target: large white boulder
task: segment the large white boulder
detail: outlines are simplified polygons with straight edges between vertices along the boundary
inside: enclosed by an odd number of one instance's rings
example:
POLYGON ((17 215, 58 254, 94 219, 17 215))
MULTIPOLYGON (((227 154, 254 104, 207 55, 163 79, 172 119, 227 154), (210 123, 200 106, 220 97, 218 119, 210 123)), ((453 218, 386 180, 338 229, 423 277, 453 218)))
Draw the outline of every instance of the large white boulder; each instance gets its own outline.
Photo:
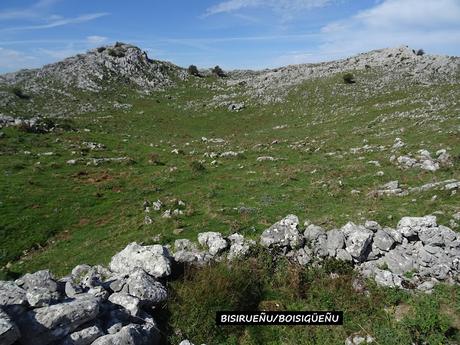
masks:
POLYGON ((129 274, 138 268, 141 268, 153 277, 157 278, 169 276, 171 273, 171 262, 169 252, 166 247, 160 245, 142 246, 134 242, 133 242, 120 252, 114 256, 112 258, 109 266, 112 271, 118 273, 129 274))

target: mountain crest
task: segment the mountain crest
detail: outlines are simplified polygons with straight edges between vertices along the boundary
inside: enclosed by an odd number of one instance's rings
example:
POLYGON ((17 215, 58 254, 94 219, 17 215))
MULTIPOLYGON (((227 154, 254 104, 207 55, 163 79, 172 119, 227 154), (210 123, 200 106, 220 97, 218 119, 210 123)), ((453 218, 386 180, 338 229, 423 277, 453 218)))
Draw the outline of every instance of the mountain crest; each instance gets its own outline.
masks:
POLYGON ((148 91, 164 89, 172 84, 172 77, 179 72, 179 68, 173 64, 150 59, 146 52, 135 46, 124 43, 118 42, 113 45, 93 49, 84 54, 79 54, 56 63, 47 65, 40 69, 22 71, 6 75, 2 78, 6 83, 13 84, 23 83, 26 89, 35 84, 47 88, 50 82, 54 84, 58 83, 63 88, 74 87, 87 91, 99 92, 112 83, 120 83, 131 84, 138 87, 143 91, 148 91))

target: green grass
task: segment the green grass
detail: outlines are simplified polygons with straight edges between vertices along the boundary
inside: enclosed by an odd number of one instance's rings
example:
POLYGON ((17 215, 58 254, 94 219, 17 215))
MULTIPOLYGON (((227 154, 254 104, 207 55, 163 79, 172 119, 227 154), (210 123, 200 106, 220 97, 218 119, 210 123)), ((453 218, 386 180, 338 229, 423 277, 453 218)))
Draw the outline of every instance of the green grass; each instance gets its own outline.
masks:
MULTIPOLYGON (((79 263, 107 264, 111 256, 133 241, 145 243, 171 243, 178 238, 194 239, 202 231, 239 232, 254 239, 267 227, 288 214, 297 214, 302 222, 307 219, 328 229, 338 227, 351 220, 358 223, 370 218, 393 228, 402 216, 421 216, 437 211, 439 224, 449 225, 452 214, 459 211, 460 197, 445 191, 430 191, 402 197, 372 197, 367 194, 388 181, 399 180, 406 188, 448 179, 460 179, 459 108, 455 100, 460 98, 460 84, 430 86, 390 80, 383 90, 378 87, 384 76, 380 71, 354 72, 357 83, 346 85, 341 74, 318 80, 308 81, 292 89, 284 103, 261 106, 243 96, 244 87, 229 88, 215 78, 194 78, 166 91, 143 96, 127 89, 97 95, 75 91, 78 101, 70 107, 96 101, 102 110, 72 117, 71 128, 47 134, 28 133, 12 128, 3 129, 4 137, 0 139, 0 268, 0 278, 13 278, 26 272, 49 268, 58 276, 63 276, 79 263), (454 158, 454 166, 432 173, 419 170, 402 170, 390 163, 391 147, 398 136, 407 144, 399 154, 427 149, 433 152, 447 147, 454 158), (161 218, 161 212, 151 212, 152 224, 144 225, 143 201, 159 199, 166 205, 163 210, 176 208, 176 200, 185 200, 184 215, 170 219, 161 218), (210 106, 212 97, 224 92, 236 92, 235 101, 245 101, 247 109, 236 113, 210 106), (126 156, 133 160, 132 164, 67 165, 69 159, 126 156), (240 158, 219 158, 216 167, 204 153, 244 150, 240 158), (350 149, 366 145, 387 147, 384 151, 351 153, 350 149), (103 143, 107 150, 93 152, 81 147, 83 142, 103 143), (113 109, 108 101, 133 104, 129 111, 113 109), (201 137, 225 139, 225 145, 202 142, 201 137), (257 162, 258 156, 274 156, 278 161, 257 162), (380 168, 366 162, 372 160, 380 161, 380 168), (433 110, 428 102, 444 105, 433 110), (250 208, 251 212, 239 212, 240 207, 250 208), (184 154, 173 154, 174 149, 182 150, 184 154), (377 171, 384 171, 384 177, 376 176, 377 171), (52 157, 38 154, 53 152, 52 157), (218 84, 223 91, 210 86, 218 84)), ((189 335, 196 343, 213 341, 224 344, 340 344, 353 332, 366 332, 375 337, 379 344, 437 343, 459 342, 457 332, 441 315, 449 301, 459 301, 458 288, 442 287, 432 296, 425 297, 369 286, 370 295, 355 294, 351 284, 355 274, 333 262, 323 270, 295 268, 284 263, 255 263, 250 260, 230 268, 221 264, 199 271, 192 271, 170 284, 174 296, 161 317, 170 321, 171 327, 165 330, 172 344, 189 335), (265 327, 221 329, 213 326, 212 310, 257 307, 276 300, 288 310, 343 309, 347 320, 343 327, 265 327), (411 306, 411 311, 403 321, 397 322, 385 311, 402 304, 411 306), (340 277, 334 280, 328 274, 339 270, 340 277), (190 320, 203 320, 199 325, 190 320)), ((0 109, 6 114, 12 111, 33 115, 31 102, 45 113, 59 99, 59 95, 32 96, 31 100, 19 99, 14 108, 0 109)), ((457 302, 445 315, 458 321, 459 307, 457 302)), ((63 125, 68 120, 58 119, 63 125)))
POLYGON ((432 296, 414 295, 400 290, 378 288, 370 281, 360 283, 366 286, 365 291, 356 292, 353 287, 353 282, 361 279, 346 264, 332 260, 326 262, 322 268, 302 268, 283 259, 274 262, 270 255, 259 249, 252 258, 233 263, 230 267, 227 263, 219 263, 200 269, 186 269, 185 273, 170 284, 171 295, 167 305, 159 311, 157 316, 164 335, 164 341, 174 345, 186 338, 195 343, 238 344, 341 344, 351 334, 371 335, 378 344, 453 344, 459 342, 458 317, 455 321, 451 313, 459 311, 447 306, 452 299, 459 301, 460 289, 456 287, 439 287, 432 296), (291 311, 344 310, 344 326, 215 326, 215 312, 226 310, 286 310, 291 311), (399 312, 399 319, 395 317, 397 308, 405 312, 399 312))
POLYGON ((180 83, 174 89, 142 97, 127 90, 120 91, 119 102, 134 105, 130 111, 110 110, 73 117, 71 125, 79 131, 62 131, 50 134, 30 134, 10 128, 3 130, 7 136, 1 140, 0 223, 2 256, 0 264, 13 263, 10 273, 15 274, 50 266, 57 274, 64 274, 79 262, 104 263, 129 241, 147 242, 158 234, 171 241, 178 237, 195 238, 197 233, 208 230, 230 233, 236 231, 253 236, 290 212, 329 228, 339 226, 350 220, 373 219, 392 227, 402 215, 425 215, 437 210, 445 213, 438 216, 441 223, 446 222, 454 211, 458 211, 458 195, 435 191, 400 197, 367 197, 368 192, 395 178, 408 187, 459 177, 458 158, 454 167, 431 173, 414 169, 403 171, 389 162, 390 150, 353 154, 348 150, 365 144, 390 147, 397 136, 408 143, 403 152, 426 148, 432 151, 449 147, 453 156, 460 156, 460 138, 451 131, 458 123, 458 110, 450 97, 460 94, 458 86, 393 85, 382 92, 369 87, 380 80, 377 72, 355 72, 356 79, 367 83, 344 84, 341 75, 307 82, 295 88, 284 103, 266 106, 249 105, 243 112, 231 113, 224 109, 186 105, 191 101, 206 104, 215 92, 206 86, 219 80, 202 78, 180 83), (183 199, 187 203, 186 216, 164 221, 158 214, 151 214, 153 225, 143 225, 143 200, 183 199), (412 119, 390 116, 396 112, 416 111, 422 115, 428 111, 419 103, 434 98, 444 99, 447 106, 437 113, 444 121, 429 121, 418 127, 412 119), (111 163, 101 166, 67 165, 66 160, 82 157, 131 157, 135 164, 123 165, 111 163), (203 153, 230 151, 245 151, 241 158, 221 158, 219 166, 210 166, 212 159, 203 157, 203 153), (103 151, 89 151, 78 147, 85 141, 103 143, 108 148, 103 151), (224 146, 200 141, 202 137, 226 139, 224 146), (257 162, 255 158, 267 155, 282 159, 274 162, 257 162), (253 208, 257 212, 241 214, 234 209, 243 206, 253 208), (161 164, 148 163, 152 153, 161 164), (370 160, 380 161, 381 168, 368 164, 370 160), (175 148, 185 151, 182 156, 170 152, 175 148), (172 233, 178 227, 184 230, 179 237, 172 233), (55 152, 54 156, 36 156, 44 152, 55 152), (386 174, 382 177, 374 176, 379 169, 386 174), (376 121, 383 116, 390 118, 383 123, 376 121), (279 125, 288 125, 285 129, 273 130, 279 125), (402 99, 415 101, 393 103, 402 99), (362 194, 352 195, 354 188, 362 194))

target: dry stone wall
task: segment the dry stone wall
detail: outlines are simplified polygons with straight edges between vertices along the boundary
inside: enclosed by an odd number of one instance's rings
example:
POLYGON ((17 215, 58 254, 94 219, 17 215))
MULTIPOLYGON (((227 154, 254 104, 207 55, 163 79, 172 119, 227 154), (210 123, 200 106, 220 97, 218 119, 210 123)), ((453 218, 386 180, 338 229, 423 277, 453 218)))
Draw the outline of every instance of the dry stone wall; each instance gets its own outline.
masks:
POLYGON ((171 275, 176 264, 205 265, 217 260, 233 260, 251 255, 251 249, 257 245, 264 247, 275 256, 285 257, 300 265, 321 265, 321 261, 328 258, 351 262, 361 274, 376 281, 378 285, 404 289, 414 289, 430 293, 437 282, 443 281, 455 284, 460 281, 460 235, 449 228, 438 224, 435 216, 415 217, 403 217, 394 228, 382 227, 377 222, 367 221, 362 226, 350 222, 340 228, 327 231, 319 226, 310 224, 301 230, 298 217, 289 215, 263 232, 257 242, 238 234, 225 236, 217 232, 206 232, 198 235, 198 243, 185 239, 176 240, 173 246, 129 244, 112 258, 108 267, 83 265, 76 266, 68 276, 57 280, 47 269, 26 275, 15 281, 0 281, 0 345, 10 345, 16 342, 26 345, 58 345, 155 344, 159 342, 160 336, 154 314, 155 307, 167 301, 168 295, 164 280, 171 275))

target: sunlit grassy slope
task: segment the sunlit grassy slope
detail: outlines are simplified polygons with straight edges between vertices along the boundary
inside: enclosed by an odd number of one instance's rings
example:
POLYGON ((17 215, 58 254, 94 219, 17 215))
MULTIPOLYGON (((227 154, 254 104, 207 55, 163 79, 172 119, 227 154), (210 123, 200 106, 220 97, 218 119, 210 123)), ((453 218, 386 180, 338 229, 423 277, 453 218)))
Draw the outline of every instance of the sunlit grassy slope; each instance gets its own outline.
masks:
POLYGON ((44 134, 30 134, 11 128, 4 129, 0 149, 0 192, 1 265, 12 262, 11 273, 49 267, 58 274, 63 274, 79 263, 106 263, 111 256, 132 240, 151 244, 159 234, 164 244, 183 237, 195 238, 197 233, 205 231, 237 232, 255 236, 268 226, 287 214, 292 213, 328 228, 340 226, 349 220, 373 219, 392 227, 402 215, 426 215, 439 210, 439 222, 444 224, 459 207, 459 196, 437 191, 414 194, 404 197, 368 197, 368 193, 388 181, 397 180, 408 188, 430 182, 460 178, 458 157, 460 153, 459 108, 460 88, 458 84, 437 86, 395 84, 383 91, 370 88, 379 76, 375 71, 357 73, 358 83, 350 85, 344 84, 341 75, 306 82, 292 90, 285 102, 263 106, 247 100, 248 107, 242 112, 230 112, 224 108, 205 107, 213 93, 207 85, 221 82, 211 79, 182 82, 175 88, 145 97, 122 89, 119 94, 98 95, 102 102, 108 98, 134 105, 130 110, 113 110, 72 117, 73 131, 44 134), (454 157, 455 165, 433 173, 419 170, 402 170, 390 162, 391 148, 397 136, 407 144, 399 153, 414 152, 423 148, 433 152, 446 147, 454 157), (186 204, 184 215, 170 219, 163 219, 160 212, 150 214, 154 224, 144 225, 143 201, 160 199, 167 208, 174 209, 174 200, 183 200, 186 204), (85 157, 117 157, 130 156, 132 163, 107 163, 100 166, 68 165, 67 160, 85 157), (204 153, 243 152, 236 158, 217 158, 218 165, 210 165, 214 158, 205 158, 204 153), (374 147, 384 145, 384 151, 350 153, 350 149, 367 145, 374 147), (107 149, 100 151, 82 150, 82 142, 103 143, 107 149), (224 145, 201 141, 202 137, 225 139, 224 145), (203 161, 204 171, 195 171, 192 162, 203 161), (271 156, 279 160, 258 162, 259 156, 271 156), (430 112, 430 103, 444 105, 430 112), (374 165, 368 161, 379 161, 381 168, 374 165), (377 171, 384 171, 384 176, 376 176, 377 171), (51 156, 39 155, 51 151, 51 156))
MULTIPOLYGON (((406 188, 449 179, 459 179, 460 135, 460 84, 426 85, 396 81, 382 90, 378 85, 383 72, 369 70, 355 73, 358 83, 350 85, 344 83, 341 75, 308 81, 292 89, 284 102, 262 106, 242 96, 241 90, 228 90, 223 81, 206 78, 178 82, 177 87, 145 97, 122 88, 116 93, 80 95, 81 99, 106 105, 111 101, 133 105, 129 110, 110 109, 71 117, 72 130, 43 134, 28 133, 12 128, 3 129, 4 136, 0 140, 0 264, 2 277, 12 278, 25 272, 49 268, 58 276, 66 274, 78 263, 106 264, 110 257, 131 241, 171 244, 176 238, 196 238, 197 233, 205 231, 236 232, 255 238, 263 229, 290 213, 332 230, 348 221, 376 220, 385 226, 395 226, 401 216, 437 213, 439 224, 449 225, 452 215, 460 210, 460 196, 446 191, 431 191, 399 196, 376 197, 368 194, 386 182, 397 180, 406 188), (417 169, 402 170, 390 162, 390 156, 427 149, 434 154, 438 149, 448 149, 455 165, 433 173, 417 169), (227 92, 236 92, 235 101, 245 101, 247 106, 242 112, 230 112, 224 107, 209 107, 212 97, 227 92), (99 165, 67 164, 72 158, 129 157, 132 161, 99 165), (143 202, 161 200, 164 205, 162 212, 149 212, 153 224, 144 224, 143 202), (178 200, 184 200, 183 215, 167 219, 160 217, 166 209, 176 209, 178 200), (84 141, 104 144, 107 149, 95 151, 85 148, 84 141), (212 153, 241 152, 237 157, 211 158, 212 153), (407 146, 393 152, 392 145, 398 136, 407 146), (257 161, 261 156, 272 156, 276 161, 257 161), (213 143, 217 138, 223 139, 225 144, 213 143)), ((164 341, 174 344, 185 338, 210 344, 343 344, 345 338, 355 332, 372 335, 379 344, 458 344, 460 300, 458 287, 439 286, 432 296, 411 295, 397 290, 377 288, 371 281, 361 293, 353 286, 357 275, 346 265, 331 261, 320 269, 290 266, 283 261, 275 263, 259 252, 258 259, 239 263, 232 268, 221 264, 199 271, 192 271, 169 283, 171 299, 157 314, 164 341), (345 310, 345 326, 324 328, 278 327, 215 328, 213 312, 226 309, 270 309, 274 306, 289 310, 345 310)), ((31 101, 46 103, 46 98, 18 101, 25 111, 31 101)))

